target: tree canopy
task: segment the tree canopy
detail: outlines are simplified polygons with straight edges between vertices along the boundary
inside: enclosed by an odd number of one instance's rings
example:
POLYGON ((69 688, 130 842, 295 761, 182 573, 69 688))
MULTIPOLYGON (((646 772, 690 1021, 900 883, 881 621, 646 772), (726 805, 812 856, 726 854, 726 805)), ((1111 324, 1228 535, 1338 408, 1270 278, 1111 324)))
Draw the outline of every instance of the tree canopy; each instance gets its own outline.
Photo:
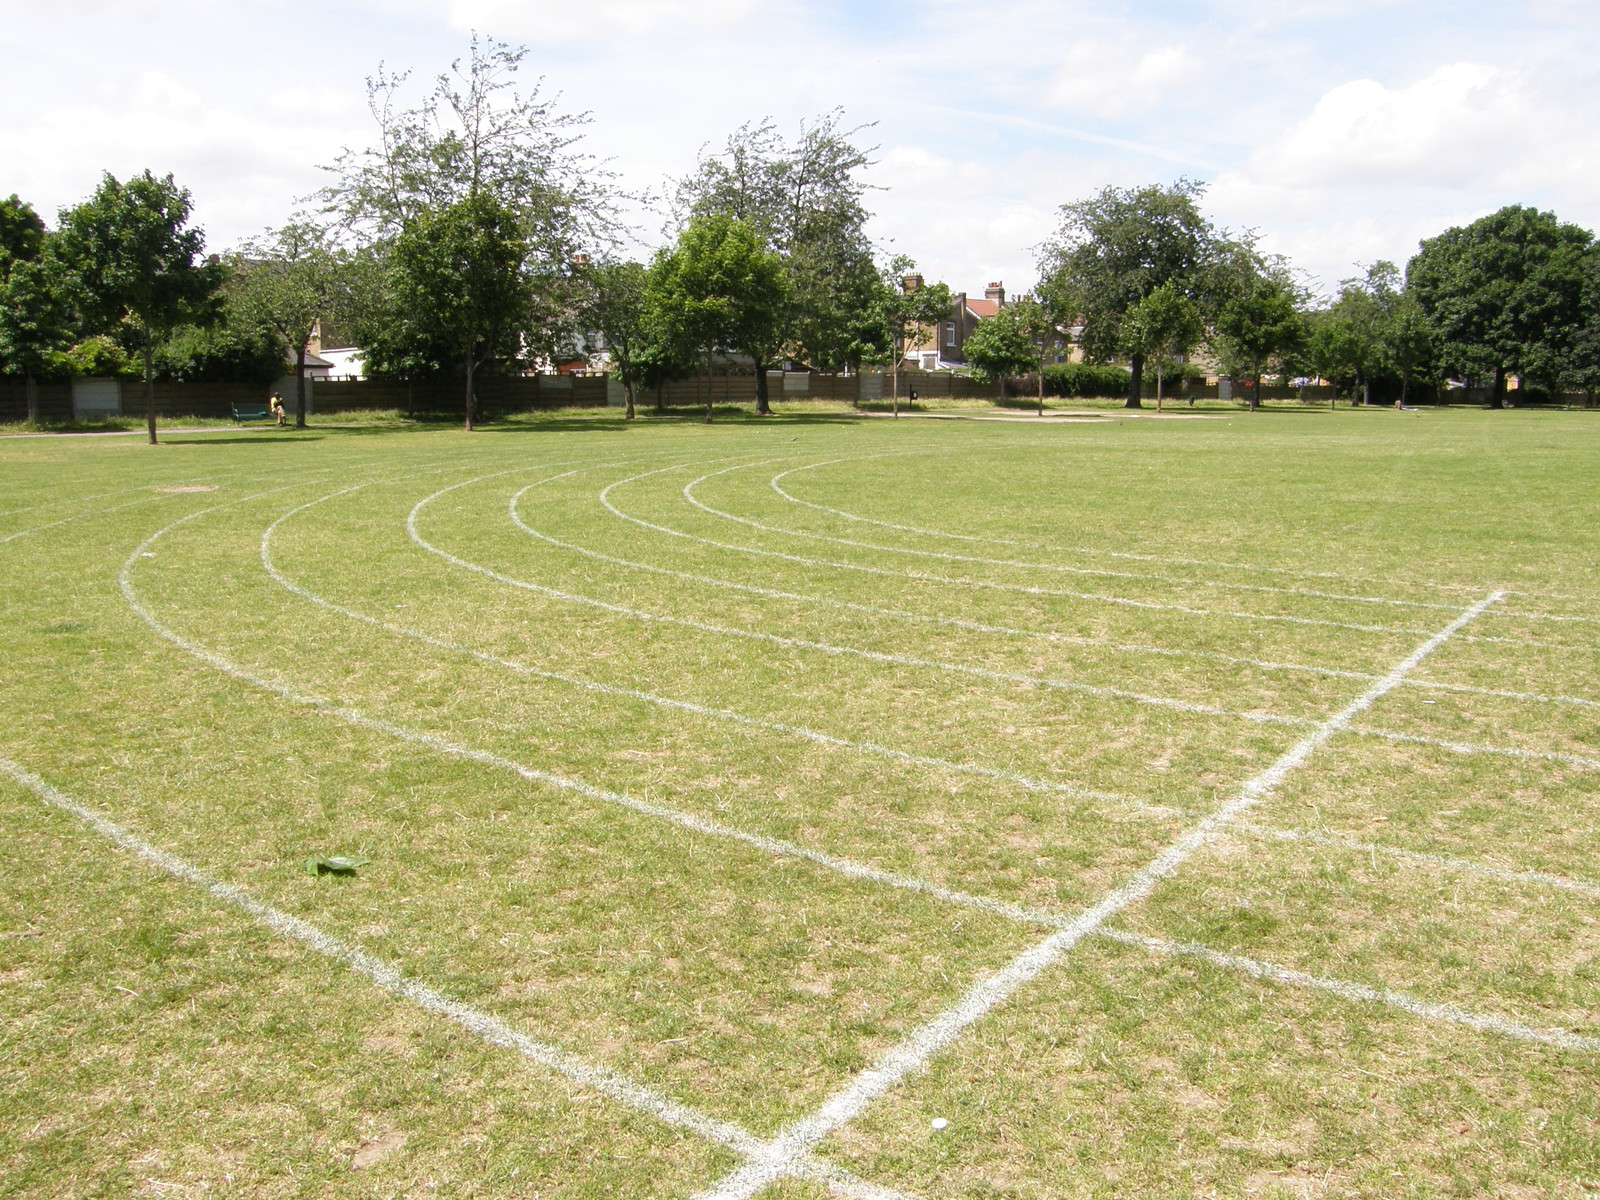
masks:
POLYGON ((1503 407, 1507 374, 1520 374, 1550 385, 1558 380, 1584 326, 1588 265, 1594 237, 1586 229, 1559 221, 1554 214, 1513 204, 1463 227, 1455 227, 1422 242, 1420 251, 1408 264, 1406 285, 1433 327, 1441 367, 1464 378, 1493 377, 1492 407, 1503 407))
MULTIPOLYGON (((1129 312, 1163 286, 1196 303, 1209 313, 1216 310, 1222 289, 1217 269, 1223 238, 1197 208, 1205 186, 1181 178, 1173 184, 1128 189, 1108 187, 1089 199, 1062 205, 1062 221, 1056 236, 1045 244, 1040 255, 1040 296, 1062 325, 1082 325, 1079 343, 1089 359, 1102 362, 1128 352, 1123 326, 1129 312)), ((1129 352, 1131 376, 1127 407, 1138 408, 1146 350, 1129 352)))
POLYGON ((183 324, 202 326, 217 321, 221 314, 220 289, 227 271, 218 261, 202 261, 204 232, 188 226, 192 205, 190 193, 176 184, 171 175, 158 179, 148 171, 123 183, 107 172, 92 198, 62 214, 58 242, 63 261, 73 274, 77 295, 91 325, 109 329, 125 322, 131 328, 142 357, 148 433, 152 445, 157 439, 153 387, 155 346, 183 324))

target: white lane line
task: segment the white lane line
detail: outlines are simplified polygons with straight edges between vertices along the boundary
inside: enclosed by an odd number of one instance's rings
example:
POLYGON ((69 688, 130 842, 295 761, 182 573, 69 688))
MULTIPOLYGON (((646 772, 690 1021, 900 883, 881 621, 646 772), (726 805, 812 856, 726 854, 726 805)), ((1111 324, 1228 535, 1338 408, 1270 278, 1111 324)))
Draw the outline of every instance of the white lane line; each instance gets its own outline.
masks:
MULTIPOLYGON (((512 496, 510 503, 511 520, 526 533, 552 545, 598 561, 694 583, 766 597, 915 622, 931 623, 996 635, 1041 640, 1055 644, 1074 645, 1125 654, 1197 658, 1276 671, 1309 673, 1324 677, 1372 680, 1377 675, 1300 664, 1282 663, 1204 651, 1182 650, 1138 644, 1125 644, 1099 639, 998 625, 958 618, 882 607, 809 594, 799 594, 690 573, 610 555, 556 537, 529 525, 519 513, 521 495, 539 484, 533 484, 512 496)), ((601 492, 656 474, 661 471, 651 471, 615 482, 601 492)))
POLYGON ((0 518, 32 511, 42 508, 59 506, 74 503, 89 503, 93 501, 136 492, 148 492, 149 486, 140 486, 84 496, 73 496, 57 500, 44 501, 1 512, 0 518))
POLYGON ((1581 643, 1554 643, 1546 641, 1523 638, 1482 635, 1470 635, 1460 639, 1463 643, 1476 644, 1492 644, 1561 650, 1567 652, 1600 653, 1600 646, 1581 643))
POLYGON ((157 495, 104 508, 90 510, 14 532, 0 538, 1 545, 47 530, 84 519, 103 516, 128 508, 157 502, 169 498, 165 495, 157 495))
MULTIPOLYGON (((1434 590, 1480 592, 1484 590, 1478 585, 1404 581, 1353 573, 1345 573, 1223 562, 1167 555, 1155 555, 1082 547, 1062 547, 1045 543, 1020 541, 957 533, 878 520, 790 496, 783 494, 798 503, 854 521, 886 528, 936 537, 990 544, 1161 564, 1174 564, 1306 578, 1321 578, 1368 582, 1397 582, 1405 586, 1434 590)), ((831 460, 796 468, 785 475, 851 460, 831 460)), ((1508 590, 1506 594, 1529 595, 1545 595, 1558 599, 1575 599, 1571 597, 1537 593, 1513 592, 1508 590)))
MULTIPOLYGON (((706 511, 771 532, 852 546, 939 559, 1031 569, 1053 572, 1215 589, 1299 596, 1349 602, 1458 612, 1458 604, 1326 592, 1297 588, 1206 580, 1138 572, 1108 570, 1057 564, 957 555, 881 545, 803 532, 752 521, 700 504, 706 511)), ((797 471, 854 460, 839 459, 780 472, 769 481, 770 487, 783 498, 797 504, 831 513, 838 511, 797 499, 782 488, 778 481, 797 471)), ((890 528, 922 533, 909 527, 870 522, 890 528)), ((1006 540, 1006 545, 1023 545, 1006 540)), ((962 539, 982 541, 987 539, 962 539)))
POLYGON ((1050 689, 1102 699, 1116 699, 1195 715, 1214 716, 1267 725, 1308 726, 1317 724, 1316 719, 1261 712, 1238 711, 1171 698, 1029 674, 1001 672, 973 666, 893 654, 720 625, 634 609, 509 576, 453 554, 425 540, 415 526, 422 509, 450 491, 479 481, 469 480, 444 489, 420 500, 407 519, 407 530, 414 541, 424 549, 460 567, 511 586, 568 603, 579 604, 633 619, 830 655, 854 657, 885 664, 952 673, 993 682, 1050 689))
POLYGON ((790 1163, 811 1152, 825 1137, 856 1119, 867 1107, 963 1035, 975 1023, 1121 911, 1150 894, 1159 883, 1271 793, 1312 754, 1379 698, 1400 685, 1406 675, 1471 621, 1504 597, 1497 591, 1473 605, 1393 667, 1386 676, 1323 723, 1238 791, 1234 798, 1207 817, 1093 907, 1083 911, 1066 926, 1023 953, 1002 970, 978 982, 952 1006, 910 1034, 872 1066, 857 1075, 809 1116, 789 1126, 714 1189, 702 1194, 705 1200, 745 1200, 790 1173, 790 1163))
POLYGON ((1532 761, 1558 762, 1589 770, 1600 769, 1600 759, 1554 751, 1538 751, 1492 744, 1472 743, 1405 733, 1378 727, 1351 725, 1348 730, 1351 734, 1402 743, 1436 747, 1461 755, 1490 755, 1532 761))
POLYGON ((1012 771, 915 754, 876 743, 853 741, 792 724, 765 721, 735 712, 666 697, 659 694, 616 686, 531 666, 370 616, 327 599, 301 586, 282 572, 271 557, 271 539, 287 520, 317 505, 369 485, 363 484, 310 502, 279 517, 262 535, 261 560, 270 577, 286 590, 321 607, 397 635, 526 675, 603 695, 637 701, 672 710, 770 732, 860 754, 879 756, 919 767, 984 778, 1017 785, 1023 790, 1112 804, 1160 817, 1176 816, 1176 810, 1147 803, 1132 796, 1041 779, 1012 771))
MULTIPOLYGON (((157 531, 134 549, 119 571, 119 584, 128 605, 158 635, 223 673, 351 724, 450 755, 512 772, 531 782, 541 783, 672 822, 696 832, 741 842, 772 854, 802 859, 855 879, 887 885, 1013 918, 1025 910, 991 899, 938 889, 920 880, 880 870, 791 843, 749 834, 670 809, 544 772, 344 707, 251 673, 167 627, 139 597, 131 580, 132 569, 145 551, 172 530, 196 518, 273 493, 262 493, 193 513, 157 531)), ((864 1183, 842 1169, 814 1158, 799 1164, 795 1175, 826 1184, 833 1191, 863 1200, 889 1200, 899 1194, 864 1183)), ((508 1029, 509 1040, 502 1041, 479 1029, 473 1030, 488 1039, 568 1074, 560 1062, 590 1066, 556 1049, 544 1047, 508 1029), (550 1051, 551 1059, 540 1057, 528 1048, 550 1051)), ((653 1095, 617 1075, 617 1091, 608 1090, 604 1083, 611 1072, 596 1066, 597 1076, 589 1085, 630 1105, 653 1095), (631 1100, 628 1089, 638 1090, 631 1100)), ((473 1012, 440 995, 444 1007, 433 1009, 473 1029, 463 1015, 473 1012)), ((416 991, 397 992, 421 1004, 419 996, 439 994, 395 976, 396 982, 416 991)), ((384 979, 368 970, 365 960, 352 957, 346 960, 354 968, 388 987, 384 979)), ((718 1141, 743 1154, 743 1144, 718 1141)), ((695 1115, 691 1109, 681 1109, 686 1119, 695 1115)), ((673 1122, 698 1133, 691 1125, 673 1122)), ((378 970, 385 965, 370 959, 378 970)), ((352 947, 353 956, 364 953, 352 947)))
MULTIPOLYGON (((1056 589, 907 570, 896 570, 828 559, 820 559, 722 542, 644 520, 621 510, 609 502, 608 494, 615 484, 601 492, 601 502, 619 517, 645 528, 697 543, 742 554, 793 562, 801 565, 851 571, 903 580, 907 579, 977 589, 1036 596, 1088 600, 1144 610, 1180 612, 1190 615, 1270 622, 1383 634, 1425 635, 1427 630, 1400 626, 1367 625, 1288 615, 1202 608, 1064 589, 1056 589)), ((689 488, 717 473, 690 482, 689 488)))
POLYGON ((1408 679, 1407 686, 1455 693, 1517 700, 1535 703, 1600 709, 1600 701, 1578 697, 1485 688, 1426 680, 1408 679))
POLYGON ((1174 943, 1116 930, 1103 928, 1097 931, 1100 937, 1162 955, 1191 958, 1231 970, 1239 971, 1263 980, 1327 992, 1348 1001, 1383 1004, 1434 1021, 1452 1023, 1486 1033, 1583 1052, 1600 1051, 1600 1038, 1585 1036, 1558 1029, 1538 1028, 1496 1016, 1477 1013, 1453 1005, 1422 1000, 1407 994, 1356 983, 1315 976, 1283 966, 1217 951, 1198 944, 1174 943))
POLYGON ((1236 829, 1261 837, 1291 843, 1307 843, 1345 850, 1364 855, 1380 855, 1419 865, 1468 873, 1513 884, 1535 884, 1600 897, 1600 884, 1550 874, 1545 872, 1505 868, 1482 862, 1411 850, 1387 844, 1368 842, 1309 830, 1280 828, 1242 821, 1235 824, 1236 829))
POLYGON ((758 1140, 747 1131, 684 1106, 631 1081, 616 1072, 530 1038, 491 1015, 403 975, 398 969, 355 945, 258 900, 239 887, 221 881, 175 855, 150 844, 98 812, 83 805, 9 759, 0 756, 0 770, 53 807, 72 816, 102 836, 168 874, 193 885, 279 934, 341 963, 393 995, 446 1018, 492 1044, 510 1050, 629 1107, 745 1155, 758 1148, 758 1140))

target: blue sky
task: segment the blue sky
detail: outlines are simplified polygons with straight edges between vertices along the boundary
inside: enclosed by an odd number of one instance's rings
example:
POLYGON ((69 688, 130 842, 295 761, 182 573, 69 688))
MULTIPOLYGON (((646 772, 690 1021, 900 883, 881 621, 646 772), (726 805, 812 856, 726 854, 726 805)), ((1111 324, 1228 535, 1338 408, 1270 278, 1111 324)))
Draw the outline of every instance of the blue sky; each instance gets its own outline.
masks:
MULTIPOLYGON (((381 61, 425 81, 463 53, 471 29, 530 48, 524 73, 569 110, 592 113, 584 144, 635 189, 657 187, 742 122, 771 115, 785 130, 838 105, 876 147, 873 231, 888 251, 911 254, 929 275, 971 292, 1002 279, 1013 293, 1034 283, 1035 246, 1055 229, 1058 206, 1109 185, 1129 186, 1186 175, 1208 182, 1207 211, 1223 226, 1254 229, 1325 288, 1379 256, 1404 261, 1421 238, 1509 203, 1532 203, 1593 229, 1600 224, 1600 0, 1538 0, 1522 4, 1362 2, 1085 4, 1023 0, 858 4, 763 0, 566 0, 360 0, 223 2, 190 0, 0 0, 0 195, 16 191, 48 215, 90 193, 103 168, 122 176, 148 167, 188 185, 214 250, 286 219, 342 147, 371 140, 362 82, 381 61)), ((659 238, 660 217, 640 213, 640 254, 659 238)))

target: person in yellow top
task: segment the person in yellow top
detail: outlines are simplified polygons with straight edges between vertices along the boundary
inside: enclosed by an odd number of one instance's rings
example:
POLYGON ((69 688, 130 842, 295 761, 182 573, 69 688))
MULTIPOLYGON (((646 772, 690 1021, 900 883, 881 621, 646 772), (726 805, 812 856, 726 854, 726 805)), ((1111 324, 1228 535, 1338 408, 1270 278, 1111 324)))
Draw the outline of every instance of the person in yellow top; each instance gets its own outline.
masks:
POLYGON ((273 393, 269 401, 269 407, 279 427, 284 426, 286 422, 286 413, 281 395, 273 393))

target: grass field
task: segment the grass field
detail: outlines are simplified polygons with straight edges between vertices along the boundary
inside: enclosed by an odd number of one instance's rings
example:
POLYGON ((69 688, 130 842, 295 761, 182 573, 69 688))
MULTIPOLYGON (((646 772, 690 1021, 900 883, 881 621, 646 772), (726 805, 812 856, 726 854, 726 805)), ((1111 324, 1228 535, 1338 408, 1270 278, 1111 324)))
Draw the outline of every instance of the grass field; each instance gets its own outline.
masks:
POLYGON ((1600 422, 1589 413, 1338 411, 1068 420, 852 419, 815 412, 713 425, 566 413, 475 433, 391 428, 197 432, 152 449, 134 437, 0 440, 0 814, 7 841, 0 881, 0 1197, 495 1197, 1600 1197, 1600 422), (368 856, 354 877, 308 875, 307 856, 368 856))

